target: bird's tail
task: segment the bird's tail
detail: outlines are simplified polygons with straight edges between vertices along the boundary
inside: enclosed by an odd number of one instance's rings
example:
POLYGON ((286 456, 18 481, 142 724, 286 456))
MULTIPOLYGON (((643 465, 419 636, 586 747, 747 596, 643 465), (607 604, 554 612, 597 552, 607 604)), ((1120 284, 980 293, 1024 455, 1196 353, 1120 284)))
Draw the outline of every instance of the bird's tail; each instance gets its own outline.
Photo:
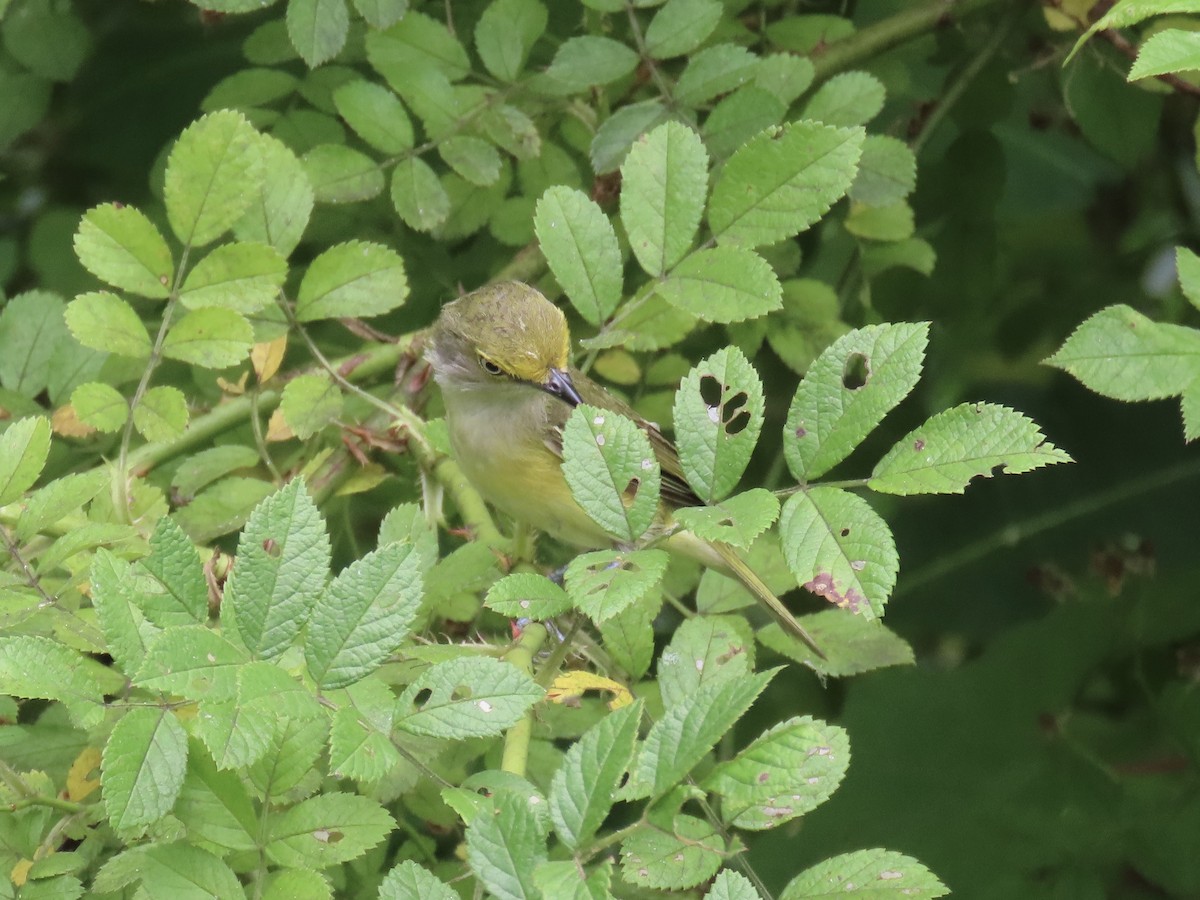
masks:
POLYGON ((766 609, 780 626, 785 633, 803 642, 821 659, 827 658, 810 634, 802 627, 783 603, 758 576, 733 548, 724 544, 713 542, 708 544, 716 553, 731 575, 737 579, 766 609))

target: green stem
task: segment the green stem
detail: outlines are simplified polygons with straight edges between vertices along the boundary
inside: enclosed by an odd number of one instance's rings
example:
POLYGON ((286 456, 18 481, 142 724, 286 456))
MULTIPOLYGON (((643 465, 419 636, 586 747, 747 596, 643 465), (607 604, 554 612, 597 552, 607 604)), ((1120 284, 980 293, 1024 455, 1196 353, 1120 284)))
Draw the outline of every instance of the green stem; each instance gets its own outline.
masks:
POLYGON ((842 40, 836 41, 813 53, 811 58, 815 69, 814 81, 819 83, 837 73, 851 69, 886 51, 932 30, 950 20, 958 20, 982 11, 1015 0, 935 0, 924 5, 913 7, 867 27, 842 40))
MULTIPOLYGON (((506 732, 500 770, 524 777, 527 769, 528 755, 534 720, 534 713, 531 708, 520 721, 506 732)), ((534 658, 549 635, 545 626, 539 623, 531 623, 525 627, 520 637, 511 649, 505 654, 504 659, 527 674, 532 675, 534 658)))

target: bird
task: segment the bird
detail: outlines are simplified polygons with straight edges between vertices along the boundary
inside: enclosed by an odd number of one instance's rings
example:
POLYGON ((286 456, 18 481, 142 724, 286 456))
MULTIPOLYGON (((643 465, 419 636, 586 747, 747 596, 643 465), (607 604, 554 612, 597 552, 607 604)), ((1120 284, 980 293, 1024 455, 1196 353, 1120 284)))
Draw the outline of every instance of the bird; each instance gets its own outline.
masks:
POLYGON ((673 510, 705 504, 689 486, 676 448, 660 429, 571 364, 571 337, 565 313, 534 287, 520 282, 491 283, 444 305, 432 330, 426 355, 442 394, 451 447, 465 477, 490 504, 515 519, 572 546, 592 550, 615 546, 615 539, 593 520, 575 500, 562 470, 564 426, 575 407, 584 404, 628 417, 647 435, 661 468, 661 493, 655 528, 668 551, 688 556, 741 582, 787 633, 805 644, 823 660, 826 655, 786 607, 732 547, 674 527, 673 510))

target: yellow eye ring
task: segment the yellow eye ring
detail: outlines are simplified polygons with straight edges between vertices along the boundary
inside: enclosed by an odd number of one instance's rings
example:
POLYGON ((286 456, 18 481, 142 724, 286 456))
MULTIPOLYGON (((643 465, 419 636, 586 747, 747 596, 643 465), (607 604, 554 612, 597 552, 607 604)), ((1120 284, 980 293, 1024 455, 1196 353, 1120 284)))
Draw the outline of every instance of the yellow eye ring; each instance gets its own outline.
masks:
POLYGON ((479 362, 484 371, 493 376, 498 376, 503 374, 503 370, 500 365, 485 357, 481 356, 479 358, 479 362))

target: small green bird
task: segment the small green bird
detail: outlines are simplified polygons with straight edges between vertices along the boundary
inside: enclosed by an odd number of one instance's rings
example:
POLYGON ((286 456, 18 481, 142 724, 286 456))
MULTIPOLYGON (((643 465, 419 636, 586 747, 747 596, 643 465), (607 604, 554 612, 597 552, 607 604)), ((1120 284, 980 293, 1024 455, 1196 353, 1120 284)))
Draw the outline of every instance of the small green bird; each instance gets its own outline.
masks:
MULTIPOLYGON (((660 463, 662 488, 657 527, 669 531, 674 508, 705 505, 689 487, 675 447, 659 430, 570 364, 570 337, 565 315, 536 289, 522 283, 509 282, 490 285, 445 305, 434 328, 429 358, 443 395, 450 438, 458 463, 469 480, 489 502, 512 517, 567 543, 589 550, 612 546, 615 540, 576 503, 562 471, 562 432, 573 408, 582 403, 628 416, 646 433, 660 463)), ((689 531, 675 530, 663 543, 668 550, 683 554, 739 580, 788 632, 825 658, 813 639, 731 546, 701 539, 689 531)))

